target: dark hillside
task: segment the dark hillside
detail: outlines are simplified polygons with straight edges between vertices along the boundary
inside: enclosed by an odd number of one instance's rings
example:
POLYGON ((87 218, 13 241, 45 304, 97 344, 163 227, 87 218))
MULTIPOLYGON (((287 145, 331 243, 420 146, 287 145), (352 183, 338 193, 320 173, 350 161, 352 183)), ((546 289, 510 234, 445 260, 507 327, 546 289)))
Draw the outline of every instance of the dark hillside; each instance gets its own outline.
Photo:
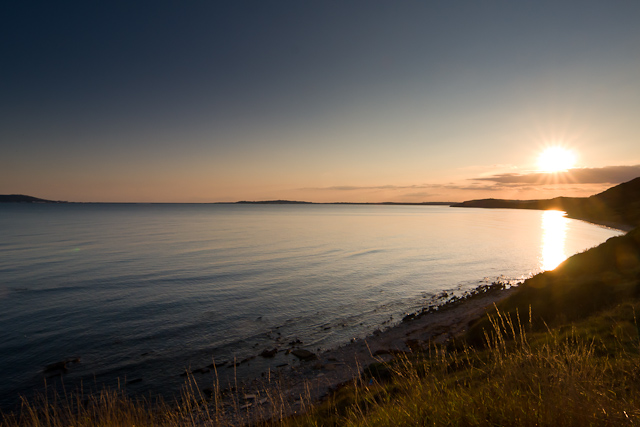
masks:
POLYGON ((594 218, 598 216, 603 219, 632 225, 636 226, 640 225, 640 177, 633 180, 611 188, 599 194, 589 197, 584 204, 593 210, 587 213, 594 218))
POLYGON ((506 208, 519 209, 538 209, 542 210, 557 209, 567 212, 569 217, 600 223, 615 225, 624 225, 635 227, 640 225, 640 177, 625 183, 620 184, 596 195, 586 198, 557 197, 553 199, 539 200, 518 200, 490 199, 474 200, 452 205, 452 207, 506 208))

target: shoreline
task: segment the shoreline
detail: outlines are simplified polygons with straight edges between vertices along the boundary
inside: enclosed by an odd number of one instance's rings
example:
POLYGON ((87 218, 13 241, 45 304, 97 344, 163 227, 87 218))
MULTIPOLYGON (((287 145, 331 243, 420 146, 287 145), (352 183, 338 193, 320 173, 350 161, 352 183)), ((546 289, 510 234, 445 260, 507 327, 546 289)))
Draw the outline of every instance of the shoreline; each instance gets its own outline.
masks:
MULTIPOLYGON (((237 411, 238 407, 247 415, 249 408, 257 414, 250 419, 263 418, 268 406, 260 407, 258 400, 243 396, 263 396, 266 391, 276 389, 290 408, 290 414, 296 413, 296 405, 316 403, 345 384, 357 379, 371 363, 391 361, 397 354, 410 353, 416 344, 431 342, 442 344, 465 330, 470 322, 483 314, 485 309, 510 295, 522 279, 507 279, 500 276, 492 283, 485 282, 463 293, 447 291, 434 295, 415 311, 400 317, 399 323, 387 325, 379 324, 363 338, 353 338, 348 342, 316 352, 312 344, 305 344, 298 340, 277 351, 286 354, 289 361, 250 376, 235 376, 236 367, 268 356, 258 353, 239 361, 217 363, 198 369, 186 368, 180 376, 185 377, 184 384, 169 393, 151 393, 168 402, 179 399, 185 387, 196 386, 193 390, 212 405, 211 398, 215 388, 226 407, 236 409, 225 415, 235 419, 240 415, 237 411), (232 381, 220 379, 218 369, 234 368, 232 381), (309 352, 309 357, 300 357, 296 351, 309 352), (238 406, 238 399, 244 404, 238 406)), ((43 372, 51 374, 48 378, 55 378, 67 370, 66 364, 79 363, 80 357, 66 359, 46 366, 43 372)), ((136 376, 121 378, 122 392, 130 385, 143 381, 136 376)), ((31 390, 35 393, 22 394, 37 398, 38 390, 31 390)), ((18 409, 7 406, 7 414, 18 409)), ((97 388, 88 391, 90 395, 99 392, 97 388)), ((134 399, 137 393, 127 394, 134 399)), ((84 400, 89 396, 82 392, 84 400)), ((262 353, 269 353, 268 348, 262 353)), ((105 390, 112 389, 105 385, 105 390)))
MULTIPOLYGON (((225 413, 232 419, 239 417, 250 422, 303 413, 306 405, 319 403, 345 385, 358 380, 366 368, 373 363, 389 362, 399 355, 412 353, 414 349, 419 349, 430 343, 443 344, 464 333, 472 322, 479 318, 499 302, 517 291, 517 284, 502 284, 502 289, 495 287, 501 283, 495 282, 491 285, 481 285, 462 296, 446 295, 452 297, 438 305, 427 306, 417 312, 406 315, 401 322, 383 330, 377 329, 363 339, 357 339, 336 348, 328 349, 297 362, 269 372, 268 377, 255 379, 239 384, 233 404, 229 404, 233 397, 223 399, 227 406, 236 408, 236 412, 225 413), (272 408, 262 407, 268 399, 259 399, 275 388, 280 395, 286 411, 272 414, 272 408)), ((586 222, 598 226, 618 230, 626 234, 636 227, 627 224, 589 219, 572 216, 565 212, 567 218, 586 222)), ((223 397, 230 390, 222 390, 223 397)))
MULTIPOLYGON (((399 323, 384 330, 377 329, 363 339, 352 339, 350 343, 315 354, 309 352, 306 357, 299 357, 295 363, 271 370, 263 377, 240 382, 233 387, 218 389, 224 406, 233 409, 225 414, 231 418, 241 417, 245 420, 256 421, 273 417, 290 415, 303 412, 305 405, 318 403, 344 385, 358 379, 366 368, 373 363, 388 362, 399 355, 412 353, 430 343, 443 344, 466 331, 470 323, 480 317, 496 303, 506 298, 516 291, 517 286, 495 282, 491 285, 482 285, 461 297, 454 296, 440 305, 426 307, 419 311, 408 315, 399 323), (285 413, 273 414, 265 397, 274 391, 281 397, 286 409, 285 413)), ((213 390, 205 386, 201 391, 209 397, 213 390)), ((291 352, 297 349, 305 351, 304 347, 296 347, 291 352)))
POLYGON ((610 221, 597 221, 593 219, 576 216, 573 216, 565 212, 566 218, 577 220, 589 223, 595 225, 617 230, 622 231, 626 233, 637 227, 632 225, 610 221))

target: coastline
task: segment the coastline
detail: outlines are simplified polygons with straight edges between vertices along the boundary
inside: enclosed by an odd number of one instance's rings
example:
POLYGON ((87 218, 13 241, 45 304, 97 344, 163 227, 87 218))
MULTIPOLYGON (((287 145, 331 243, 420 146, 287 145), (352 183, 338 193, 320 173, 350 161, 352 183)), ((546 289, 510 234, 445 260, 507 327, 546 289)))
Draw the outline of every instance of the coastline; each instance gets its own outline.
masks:
MULTIPOLYGON (((418 312, 407 315, 400 323, 382 330, 378 329, 363 339, 354 340, 342 346, 324 351, 310 360, 302 360, 294 365, 289 365, 272 373, 276 379, 280 391, 292 405, 289 413, 297 413, 296 406, 300 406, 305 399, 307 403, 318 402, 337 390, 343 385, 357 379, 371 363, 388 362, 400 354, 411 353, 429 343, 445 344, 452 339, 465 333, 469 325, 488 311, 496 304, 517 291, 517 285, 511 285, 501 289, 495 286, 484 292, 481 286, 471 291, 471 295, 457 299, 454 297, 436 308, 428 307, 418 312)), ((597 221, 570 215, 565 212, 567 218, 586 222, 594 225, 618 230, 626 233, 637 227, 627 224, 608 221, 597 221)), ((272 385, 256 379, 247 384, 245 391, 250 396, 259 396, 261 390, 265 390, 272 385)), ((264 410, 253 407, 259 405, 259 401, 250 399, 245 402, 244 410, 248 413, 255 412, 251 417, 264 417, 264 410)))
MULTIPOLYGON (((366 368, 373 363, 389 362, 397 356, 420 350, 430 343, 444 344, 465 332, 470 324, 499 302, 516 291, 517 286, 495 283, 491 285, 482 285, 461 298, 453 297, 438 306, 427 307, 418 312, 407 315, 401 322, 384 330, 377 329, 363 339, 355 339, 344 345, 302 358, 293 363, 270 371, 262 377, 219 388, 218 393, 223 397, 221 405, 231 410, 225 414, 232 418, 241 417, 252 421, 304 412, 306 405, 319 402, 345 385, 358 379, 366 368), (273 414, 265 396, 277 393, 283 401, 285 412, 273 414)), ((210 396, 213 389, 197 384, 206 396, 210 396)))
MULTIPOLYGON (((358 380, 369 365, 376 363, 389 362, 399 355, 408 354, 426 347, 429 343, 444 344, 465 333, 470 325, 501 301, 517 292, 518 286, 494 283, 484 290, 482 285, 461 298, 454 297, 437 306, 426 307, 420 311, 407 315, 400 323, 383 330, 377 329, 362 340, 354 340, 342 346, 324 351, 306 360, 270 372, 267 379, 255 379, 239 387, 236 392, 234 409, 240 407, 242 414, 237 412, 227 414, 233 418, 240 416, 250 422, 302 413, 306 410, 305 405, 319 403, 343 386, 358 380), (258 399, 275 388, 284 402, 279 414, 271 413, 272 408, 260 407, 267 399, 258 399)), ((595 225, 622 231, 626 233, 637 227, 627 224, 582 218, 565 213, 567 218, 583 221, 595 225)))
POLYGON ((565 212, 567 218, 573 219, 604 227, 622 231, 626 233, 636 228, 635 226, 618 222, 608 221, 600 221, 589 218, 572 215, 565 212))
MULTIPOLYGON (((269 372, 266 378, 254 379, 238 385, 233 390, 223 389, 218 390, 223 397, 222 406, 218 406, 229 418, 252 423, 276 417, 284 417, 306 412, 306 405, 319 403, 345 385, 357 381, 371 364, 389 362, 399 355, 410 354, 425 347, 430 343, 443 345, 465 333, 470 325, 501 301, 518 291, 518 285, 495 282, 491 285, 482 285, 459 298, 454 296, 439 305, 426 307, 415 313, 408 314, 401 322, 383 330, 377 329, 363 339, 355 339, 345 345, 323 351, 308 358, 269 372), (283 403, 276 414, 273 408, 264 404, 272 400, 260 397, 272 395, 274 389, 283 403), (230 396, 229 391, 234 392, 235 396, 230 396), (234 409, 227 412, 224 407, 234 409)), ((599 226, 618 230, 626 233, 636 228, 632 225, 615 222, 601 221, 573 216, 565 212, 566 217, 599 226)))

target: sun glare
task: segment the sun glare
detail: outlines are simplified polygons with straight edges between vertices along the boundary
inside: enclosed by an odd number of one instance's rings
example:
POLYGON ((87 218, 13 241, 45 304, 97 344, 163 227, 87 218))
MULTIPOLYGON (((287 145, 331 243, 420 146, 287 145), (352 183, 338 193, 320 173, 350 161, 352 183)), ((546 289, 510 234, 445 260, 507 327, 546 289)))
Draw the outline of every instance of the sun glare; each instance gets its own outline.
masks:
POLYGON ((542 246, 541 250, 542 254, 541 267, 545 271, 554 269, 567 258, 565 251, 565 243, 568 221, 563 211, 547 210, 542 213, 542 246))
POLYGON ((553 146, 545 149, 538 157, 538 167, 541 172, 558 172, 565 171, 572 168, 576 162, 576 156, 573 151, 557 146, 553 146))

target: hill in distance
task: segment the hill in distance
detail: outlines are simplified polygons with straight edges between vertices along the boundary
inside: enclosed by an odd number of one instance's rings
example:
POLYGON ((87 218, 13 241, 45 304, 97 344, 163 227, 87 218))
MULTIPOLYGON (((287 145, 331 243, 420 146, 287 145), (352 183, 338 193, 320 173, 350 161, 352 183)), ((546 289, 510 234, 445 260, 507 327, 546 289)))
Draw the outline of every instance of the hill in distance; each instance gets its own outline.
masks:
POLYGON ((558 197, 553 199, 537 200, 484 199, 467 201, 450 205, 454 207, 497 208, 548 210, 552 209, 565 211, 569 217, 588 221, 596 223, 629 229, 640 225, 640 177, 613 187, 601 193, 585 198, 558 197))
POLYGON ((239 204, 308 204, 331 205, 403 205, 403 206, 407 205, 411 206, 418 205, 449 206, 453 204, 453 202, 314 202, 302 201, 280 200, 267 200, 265 201, 239 201, 234 203, 239 204))
POLYGON ((11 195, 0 195, 0 203, 66 203, 61 201, 54 201, 43 199, 38 198, 30 196, 17 194, 11 195))

